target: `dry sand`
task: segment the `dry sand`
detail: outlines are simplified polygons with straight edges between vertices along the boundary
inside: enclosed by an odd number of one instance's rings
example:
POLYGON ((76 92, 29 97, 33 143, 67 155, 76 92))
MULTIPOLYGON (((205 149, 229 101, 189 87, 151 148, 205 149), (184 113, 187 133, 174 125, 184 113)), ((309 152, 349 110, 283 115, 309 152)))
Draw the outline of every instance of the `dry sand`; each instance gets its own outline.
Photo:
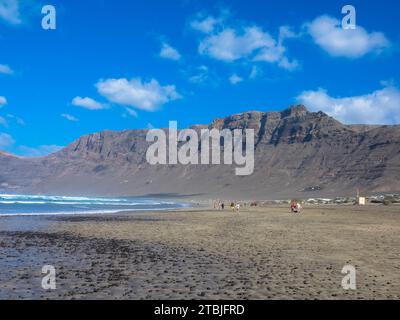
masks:
POLYGON ((205 209, 180 212, 125 213, 111 216, 71 216, 40 218, 12 218, 0 220, 0 298, 111 299, 400 299, 400 207, 369 206, 365 207, 343 206, 306 207, 301 215, 294 215, 288 212, 288 208, 278 207, 244 209, 238 215, 229 210, 219 211, 205 209), (41 267, 46 264, 54 265, 57 272, 57 289, 53 291, 41 290, 41 267), (341 271, 345 264, 355 265, 357 272, 357 290, 345 291, 341 286, 342 276, 341 271), (16 224, 15 219, 20 219, 18 225, 29 219, 29 227, 34 220, 36 226, 17 231, 12 228, 16 224))

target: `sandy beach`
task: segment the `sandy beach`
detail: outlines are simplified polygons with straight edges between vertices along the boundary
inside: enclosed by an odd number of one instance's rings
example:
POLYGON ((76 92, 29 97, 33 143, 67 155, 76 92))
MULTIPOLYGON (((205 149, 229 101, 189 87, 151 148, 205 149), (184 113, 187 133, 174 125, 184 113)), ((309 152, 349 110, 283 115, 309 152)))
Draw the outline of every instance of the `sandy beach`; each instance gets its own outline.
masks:
POLYGON ((0 299, 187 299, 400 299, 400 206, 317 206, 304 208, 302 215, 292 215, 286 207, 245 208, 238 214, 228 210, 197 209, 169 212, 124 213, 109 215, 29 217, 4 217, 0 219, 0 299), (341 285, 343 275, 340 270, 347 264, 355 265, 357 272, 357 290, 345 291, 341 285), (44 291, 41 286, 43 265, 53 265, 56 269, 57 290, 44 291))

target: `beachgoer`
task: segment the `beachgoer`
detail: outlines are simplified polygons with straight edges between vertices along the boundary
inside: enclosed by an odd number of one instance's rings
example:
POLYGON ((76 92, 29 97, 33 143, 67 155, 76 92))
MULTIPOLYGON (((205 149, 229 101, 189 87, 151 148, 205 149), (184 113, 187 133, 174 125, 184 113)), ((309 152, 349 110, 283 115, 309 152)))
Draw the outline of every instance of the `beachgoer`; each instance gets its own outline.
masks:
POLYGON ((296 213, 297 211, 297 205, 296 201, 292 201, 291 204, 291 211, 292 213, 296 213))
POLYGON ((240 204, 238 202, 238 205, 237 203, 235 207, 237 212, 239 212, 240 208, 240 204))
POLYGON ((223 211, 225 206, 224 203, 221 204, 221 208, 223 211))

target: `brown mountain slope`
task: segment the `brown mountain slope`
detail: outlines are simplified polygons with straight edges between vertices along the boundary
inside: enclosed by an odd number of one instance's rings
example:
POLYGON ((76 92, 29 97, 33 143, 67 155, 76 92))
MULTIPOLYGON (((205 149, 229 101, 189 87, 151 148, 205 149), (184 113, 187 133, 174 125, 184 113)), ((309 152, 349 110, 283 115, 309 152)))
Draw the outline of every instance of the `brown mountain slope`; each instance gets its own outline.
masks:
MULTIPOLYGON (((255 171, 251 176, 235 177, 234 165, 187 165, 150 166, 146 161, 146 151, 149 144, 145 140, 147 130, 107 131, 83 136, 59 152, 44 158, 32 159, 23 159, 0 153, 0 192, 21 193, 38 193, 72 195, 110 195, 117 196, 140 195, 185 195, 195 197, 209 197, 274 199, 278 198, 353 195, 358 187, 367 192, 394 192, 400 190, 400 126, 346 126, 321 112, 311 113, 303 106, 294 106, 281 112, 248 112, 215 120, 209 127, 220 129, 237 129, 254 128, 256 133, 255 171), (303 191, 316 186, 321 190, 310 192, 303 191)), ((194 129, 205 127, 197 125, 194 129)))

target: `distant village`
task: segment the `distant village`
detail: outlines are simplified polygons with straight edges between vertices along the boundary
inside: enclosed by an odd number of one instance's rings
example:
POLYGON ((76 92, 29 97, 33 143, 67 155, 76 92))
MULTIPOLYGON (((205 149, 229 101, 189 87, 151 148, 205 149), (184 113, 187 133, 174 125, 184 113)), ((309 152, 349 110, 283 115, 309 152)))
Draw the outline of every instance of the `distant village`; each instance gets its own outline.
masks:
MULTIPOLYGON (((372 204, 393 205, 400 204, 400 194, 381 194, 365 197, 361 196, 355 197, 337 197, 332 199, 328 198, 315 198, 301 199, 297 199, 297 201, 303 204, 312 205, 365 205, 372 204)), ((254 201, 250 203, 250 206, 264 206, 277 205, 290 204, 292 200, 266 200, 262 201, 254 201)))

